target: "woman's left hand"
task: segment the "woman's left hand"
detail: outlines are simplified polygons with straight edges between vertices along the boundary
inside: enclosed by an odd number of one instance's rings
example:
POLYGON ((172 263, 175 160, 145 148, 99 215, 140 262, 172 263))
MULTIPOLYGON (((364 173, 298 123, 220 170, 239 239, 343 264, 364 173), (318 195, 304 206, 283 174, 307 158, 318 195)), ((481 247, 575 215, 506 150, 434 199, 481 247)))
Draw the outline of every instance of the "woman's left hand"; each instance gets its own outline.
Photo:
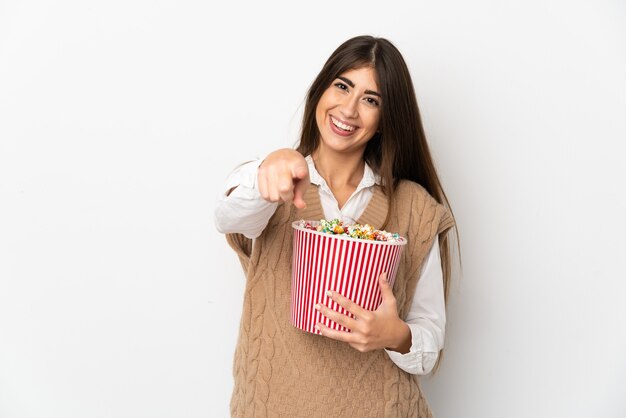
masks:
POLYGON ((338 293, 330 290, 328 294, 331 299, 355 316, 354 319, 333 310, 323 304, 319 304, 315 307, 326 317, 351 330, 351 332, 341 331, 330 329, 321 322, 316 325, 322 335, 333 339, 345 342, 360 352, 365 352, 385 348, 403 353, 408 352, 411 345, 411 332, 407 324, 398 317, 396 300, 388 282, 386 273, 382 273, 379 277, 379 283, 382 295, 382 302, 376 311, 366 310, 338 293))

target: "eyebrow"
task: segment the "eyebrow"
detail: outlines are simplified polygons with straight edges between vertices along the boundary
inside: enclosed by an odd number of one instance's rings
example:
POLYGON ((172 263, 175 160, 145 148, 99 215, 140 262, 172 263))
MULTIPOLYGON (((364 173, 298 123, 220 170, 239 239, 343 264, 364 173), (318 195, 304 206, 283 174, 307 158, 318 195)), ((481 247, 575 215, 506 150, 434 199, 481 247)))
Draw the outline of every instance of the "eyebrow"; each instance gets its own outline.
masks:
MULTIPOLYGON (((338 76, 337 78, 340 79, 346 83, 351 87, 353 88, 356 86, 355 85, 352 81, 347 78, 342 76, 338 76)), ((375 91, 369 90, 365 90, 365 93, 368 94, 374 95, 378 97, 381 97, 381 94, 375 91)))

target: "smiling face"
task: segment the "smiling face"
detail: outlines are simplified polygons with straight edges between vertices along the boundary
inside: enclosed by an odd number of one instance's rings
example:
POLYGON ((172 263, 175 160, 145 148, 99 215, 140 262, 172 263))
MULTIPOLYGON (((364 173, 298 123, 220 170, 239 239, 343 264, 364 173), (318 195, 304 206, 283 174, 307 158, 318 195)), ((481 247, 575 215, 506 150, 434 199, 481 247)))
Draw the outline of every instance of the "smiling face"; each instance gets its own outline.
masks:
POLYGON ((324 150, 350 154, 357 153, 363 154, 368 141, 373 137, 377 130, 380 118, 380 111, 381 99, 374 69, 369 66, 357 69, 351 69, 340 74, 323 93, 316 107, 316 121, 321 136, 319 144, 324 150))

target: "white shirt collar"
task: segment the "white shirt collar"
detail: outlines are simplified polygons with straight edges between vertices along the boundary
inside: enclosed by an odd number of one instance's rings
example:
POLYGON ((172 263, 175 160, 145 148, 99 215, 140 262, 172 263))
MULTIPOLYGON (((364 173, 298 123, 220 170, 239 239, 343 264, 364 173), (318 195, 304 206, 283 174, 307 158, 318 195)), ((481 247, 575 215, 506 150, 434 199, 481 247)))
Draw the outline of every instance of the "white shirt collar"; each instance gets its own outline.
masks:
MULTIPOLYGON (((373 171, 369 165, 365 161, 364 173, 362 179, 357 187, 357 191, 361 189, 374 186, 376 184, 381 184, 381 177, 373 171)), ((310 182, 319 186, 323 185, 327 187, 326 182, 316 169, 311 155, 304 157, 307 162, 309 170, 310 182)))

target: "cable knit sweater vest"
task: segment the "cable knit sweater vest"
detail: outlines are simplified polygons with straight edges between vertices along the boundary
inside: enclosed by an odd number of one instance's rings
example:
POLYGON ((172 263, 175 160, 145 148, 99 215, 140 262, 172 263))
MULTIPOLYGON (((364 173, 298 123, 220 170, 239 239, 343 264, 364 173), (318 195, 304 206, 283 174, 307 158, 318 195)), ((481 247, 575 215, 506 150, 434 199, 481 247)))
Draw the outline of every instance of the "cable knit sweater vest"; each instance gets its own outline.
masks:
MULTIPOLYGON (((227 234, 228 243, 236 250, 247 277, 239 336, 234 359, 234 386, 230 406, 232 417, 333 417, 350 418, 373 417, 432 417, 430 409, 421 392, 417 376, 406 373, 397 367, 383 350, 361 353, 346 343, 297 330, 290 323, 290 291, 291 287, 292 221, 301 219, 316 220, 324 218, 317 187, 313 184, 306 190, 307 209, 299 210, 291 205, 280 204, 262 234, 253 242, 240 234, 227 234)), ((393 291, 396 298, 400 318, 405 318, 409 310, 422 264, 437 234, 442 238, 454 224, 448 210, 431 197, 423 187, 413 182, 403 180, 399 184, 389 223, 385 229, 405 236, 409 242, 402 255, 393 291)), ((381 228, 387 211, 387 199, 378 185, 367 207, 358 222, 381 228)))

